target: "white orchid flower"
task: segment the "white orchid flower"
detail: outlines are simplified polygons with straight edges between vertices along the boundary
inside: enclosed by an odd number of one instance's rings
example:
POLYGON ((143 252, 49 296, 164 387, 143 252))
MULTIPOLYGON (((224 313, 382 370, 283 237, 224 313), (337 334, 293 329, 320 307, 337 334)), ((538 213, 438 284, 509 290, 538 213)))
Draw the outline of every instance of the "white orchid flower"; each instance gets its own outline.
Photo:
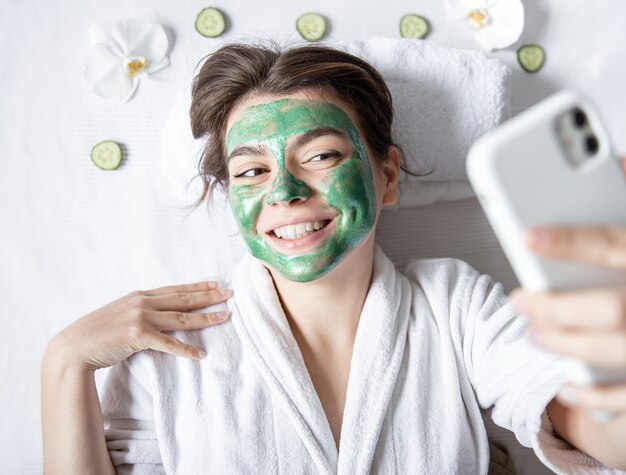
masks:
POLYGON ((489 50, 506 48, 516 42, 521 35, 524 27, 524 8, 521 0, 445 0, 446 7, 449 20, 456 22, 474 31, 476 41, 481 49, 489 50))
POLYGON ((127 101, 133 96, 141 78, 161 69, 169 64, 168 51, 168 38, 162 26, 149 20, 140 18, 133 18, 114 23, 93 25, 90 30, 90 46, 86 55, 84 76, 95 94, 105 99, 127 101))

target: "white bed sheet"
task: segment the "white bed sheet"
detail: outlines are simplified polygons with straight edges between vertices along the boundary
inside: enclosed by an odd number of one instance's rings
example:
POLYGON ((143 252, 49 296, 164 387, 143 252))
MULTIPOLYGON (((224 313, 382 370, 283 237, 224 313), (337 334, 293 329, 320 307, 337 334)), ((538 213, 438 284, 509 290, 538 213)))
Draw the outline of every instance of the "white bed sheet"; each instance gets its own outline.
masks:
MULTIPOLYGON (((39 363, 47 341, 64 326, 99 306, 132 290, 200 280, 229 267, 244 250, 231 229, 224 229, 201 212, 190 214, 179 208, 159 167, 159 132, 186 71, 222 42, 249 35, 270 36, 280 40, 296 37, 292 27, 298 14, 317 10, 331 20, 330 37, 346 40, 371 36, 397 37, 399 17, 412 11, 428 16, 433 26, 429 41, 453 47, 473 47, 470 35, 447 22, 441 2, 410 5, 401 0, 336 2, 331 0, 246 2, 238 0, 213 4, 226 12, 232 26, 222 38, 212 40, 201 37, 193 30, 194 15, 207 4, 194 0, 179 2, 109 0, 106 4, 92 0, 59 3, 40 0, 0 0, 0 219, 0 285, 2 301, 0 343, 0 473, 42 473, 39 406, 39 363), (89 93, 81 77, 88 27, 93 23, 144 15, 165 25, 172 42, 171 65, 140 85, 135 97, 127 104, 105 102, 89 93), (115 139, 124 144, 129 159, 115 172, 100 172, 88 160, 91 147, 102 139, 115 139)), ((527 26, 521 41, 542 43, 548 52, 548 63, 538 75, 524 74, 515 64, 514 48, 494 54, 514 67, 512 110, 520 111, 563 86, 577 87, 595 100, 620 150, 626 151, 626 95, 622 92, 626 70, 623 52, 626 45, 626 2, 615 0, 526 0, 527 26)), ((381 244, 396 261, 419 255, 456 255, 493 274, 510 288, 515 281, 474 201, 470 201, 386 214, 380 234, 381 244), (438 226, 451 240, 438 240, 431 232, 438 226)), ((532 458, 521 457, 520 466, 533 464, 532 458)))

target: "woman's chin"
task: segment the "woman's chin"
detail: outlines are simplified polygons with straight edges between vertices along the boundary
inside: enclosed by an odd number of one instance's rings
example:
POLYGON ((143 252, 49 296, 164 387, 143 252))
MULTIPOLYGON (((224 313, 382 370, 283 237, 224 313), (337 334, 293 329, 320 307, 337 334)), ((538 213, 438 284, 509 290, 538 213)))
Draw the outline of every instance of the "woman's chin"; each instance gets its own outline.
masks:
POLYGON ((305 283, 317 281, 330 274, 334 270, 341 259, 332 259, 329 255, 327 259, 321 258, 313 262, 309 260, 301 262, 297 259, 282 265, 275 266, 265 263, 273 275, 279 274, 283 278, 292 282, 305 283))
POLYGON ((340 262, 344 260, 346 252, 340 252, 331 245, 328 249, 319 249, 315 252, 307 251, 293 252, 289 255, 276 253, 272 256, 254 256, 263 262, 263 265, 269 269, 273 276, 278 276, 293 282, 310 282, 318 280, 326 276, 334 270, 340 262))

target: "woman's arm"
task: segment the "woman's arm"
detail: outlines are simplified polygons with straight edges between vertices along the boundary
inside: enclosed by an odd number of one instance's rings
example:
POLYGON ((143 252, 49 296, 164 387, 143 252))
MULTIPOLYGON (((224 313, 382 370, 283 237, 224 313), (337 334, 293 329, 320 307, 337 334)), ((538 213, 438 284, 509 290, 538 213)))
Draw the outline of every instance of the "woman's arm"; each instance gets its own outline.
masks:
POLYGON ((101 408, 94 377, 96 370, 115 365, 140 351, 151 349, 192 359, 202 359, 207 353, 162 332, 177 330, 195 330, 223 323, 228 316, 226 312, 196 313, 191 310, 207 307, 227 300, 230 296, 230 290, 218 291, 216 283, 202 283, 167 287, 146 291, 137 291, 110 303, 77 320, 54 337, 45 351, 41 369, 42 411, 42 426, 44 449, 44 465, 46 474, 89 473, 116 473, 107 449, 101 408))
MULTIPOLYGON (((620 368, 626 373, 626 288, 612 288, 551 292, 528 292, 516 291, 512 296, 519 311, 527 314, 531 321, 530 338, 537 344, 554 353, 576 357, 595 365, 620 368)), ((549 404, 548 409, 556 433, 576 447, 611 467, 626 469, 626 452, 623 447, 626 436, 626 382, 610 386, 567 387, 549 404), (593 409, 615 412, 617 416, 610 421, 600 422, 593 418, 593 409)), ((546 257, 562 259, 573 259, 620 269, 626 273, 626 228, 562 228, 542 229, 540 235, 531 234, 530 245, 535 252, 546 257)))
POLYGON ((624 434, 626 434, 626 416, 622 416, 606 422, 599 422, 593 418, 589 410, 579 409, 568 407, 562 404, 555 398, 550 403, 547 409, 556 434, 571 444, 610 467, 626 471, 626 465, 624 461, 624 434))
POLYGON ((116 474, 115 470, 109 456, 105 440, 101 409, 96 388, 93 371, 67 364, 56 349, 54 343, 47 348, 42 364, 41 382, 42 400, 42 427, 44 447, 44 470, 46 474, 66 474, 71 473, 92 474, 116 474))

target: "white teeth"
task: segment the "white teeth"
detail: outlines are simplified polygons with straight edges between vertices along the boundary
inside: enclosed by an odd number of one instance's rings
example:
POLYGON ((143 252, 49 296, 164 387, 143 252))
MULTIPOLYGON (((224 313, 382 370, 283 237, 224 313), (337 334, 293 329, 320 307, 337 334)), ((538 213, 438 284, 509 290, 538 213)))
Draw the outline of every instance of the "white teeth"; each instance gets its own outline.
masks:
POLYGON ((312 233, 312 232, 320 229, 325 226, 323 221, 313 221, 315 222, 300 223, 293 225, 289 225, 277 228, 273 230, 274 233, 277 237, 285 239, 298 239, 312 233))

